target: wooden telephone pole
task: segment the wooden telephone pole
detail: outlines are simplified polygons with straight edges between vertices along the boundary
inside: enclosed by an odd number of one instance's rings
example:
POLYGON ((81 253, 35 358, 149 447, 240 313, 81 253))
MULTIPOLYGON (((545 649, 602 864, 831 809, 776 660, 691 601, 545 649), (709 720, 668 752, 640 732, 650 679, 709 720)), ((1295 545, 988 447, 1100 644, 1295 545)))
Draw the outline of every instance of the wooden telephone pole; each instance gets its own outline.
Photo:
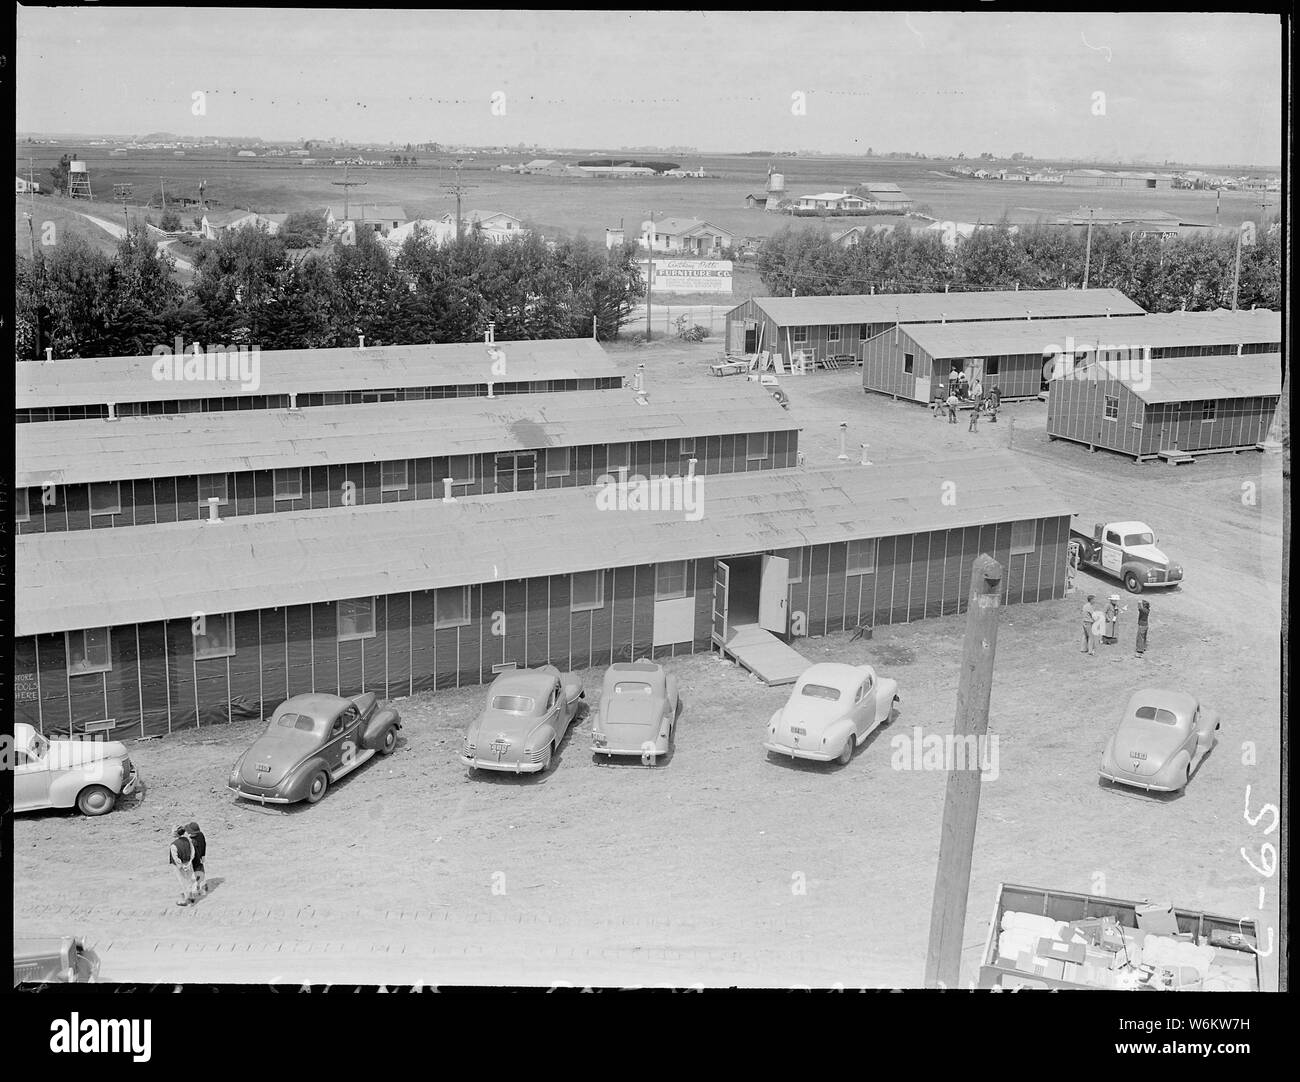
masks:
POLYGON ((461 170, 463 159, 455 159, 454 166, 456 173, 456 181, 452 184, 443 185, 444 191, 455 196, 456 201, 455 234, 457 242, 462 238, 462 196, 464 192, 474 189, 478 185, 464 185, 461 180, 461 170))
POLYGON ((646 282, 647 286, 646 299, 647 314, 646 321, 646 340, 650 341, 652 336, 651 319, 651 312, 653 277, 654 272, 653 265, 654 242, 655 238, 654 225, 654 217, 655 213, 652 209, 649 213, 649 220, 646 238, 647 252, 647 263, 646 282))
POLYGON ((349 181, 349 166, 345 163, 345 178, 341 181, 336 181, 330 182, 336 186, 340 186, 344 188, 344 222, 346 228, 346 223, 350 218, 350 203, 349 199, 351 187, 364 186, 369 182, 363 181, 355 182, 349 181))
POLYGON ((1087 229, 1085 256, 1085 264, 1082 287, 1083 290, 1087 290, 1089 281, 1090 271, 1090 256, 1092 236, 1094 208, 1090 207, 1086 208, 1089 210, 1089 219, 1087 229))
POLYGON ((986 738, 1003 581, 1003 567, 988 554, 982 554, 974 561, 968 594, 967 624, 963 647, 953 739, 954 754, 965 745, 965 768, 958 770, 954 761, 949 763, 925 975, 926 987, 958 988, 980 791, 982 748, 986 738))

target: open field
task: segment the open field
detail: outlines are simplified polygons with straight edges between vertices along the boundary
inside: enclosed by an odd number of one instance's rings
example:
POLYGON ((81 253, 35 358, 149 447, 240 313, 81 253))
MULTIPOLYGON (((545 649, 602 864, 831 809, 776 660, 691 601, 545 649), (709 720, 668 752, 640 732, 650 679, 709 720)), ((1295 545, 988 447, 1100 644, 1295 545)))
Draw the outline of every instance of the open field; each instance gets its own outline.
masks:
MULTIPOLYGON (((843 767, 811 768, 767 759, 761 747, 764 722, 787 697, 708 654, 672 661, 684 698, 676 753, 658 769, 593 763, 588 720, 574 727, 552 772, 540 778, 468 778, 454 756, 483 692, 467 687, 399 700, 405 727, 397 754, 366 764, 313 807, 267 812, 239 805, 224 788, 225 773, 259 727, 216 727, 129 746, 148 786, 143 798, 99 820, 53 812, 20 817, 14 828, 15 931, 86 934, 99 948, 105 980, 430 982, 918 986, 922 979, 945 779, 942 773, 891 768, 894 738, 951 729, 965 617, 878 628, 870 641, 850 643, 846 632, 796 644, 810 660, 868 661, 901 683, 901 712, 843 767), (209 837, 212 894, 192 909, 176 908, 165 852, 170 826, 196 817, 209 837)), ((861 393, 859 370, 784 377, 810 466, 835 462, 840 421, 848 421, 850 449, 867 440, 875 471, 903 455, 1008 444, 1037 475, 1072 497, 1081 523, 1129 515, 1148 519, 1186 572, 1185 587, 1152 594, 1151 647, 1144 661, 1133 658, 1134 606, 1121 618, 1121 643, 1089 658, 1079 651, 1077 617, 1084 589, 1105 596, 1119 587, 1082 573, 1069 599, 1006 609, 1000 627, 990 726, 999 739, 998 775, 985 778, 966 926, 963 980, 974 978, 999 880, 1173 902, 1279 925, 1278 892, 1241 857, 1258 859, 1262 833, 1241 817, 1248 785, 1251 815, 1279 796, 1278 624, 1281 524, 1272 499, 1281 486, 1260 454, 1209 456, 1188 467, 1145 465, 1045 438, 1043 403, 1015 404, 974 433, 936 420, 923 408, 861 393), (1101 787, 1095 768, 1128 693, 1144 684, 1192 689, 1223 716, 1223 738, 1180 797, 1143 797, 1101 787), (1241 499, 1247 482, 1262 496, 1253 506, 1241 499)), ((668 382, 708 393, 719 336, 695 347, 672 341, 610 349, 627 372, 645 363, 650 394, 668 382)), ((1276 947, 1264 963, 1266 988, 1277 987, 1276 947)), ((589 694, 599 692, 600 671, 582 673, 589 694)))
MULTIPOLYGON (((768 159, 705 155, 706 179, 582 180, 495 172, 497 164, 518 163, 518 158, 479 158, 464 167, 465 209, 511 212, 547 235, 582 235, 601 241, 608 226, 636 230, 652 210, 658 216, 701 217, 742 237, 764 237, 791 223, 797 228, 846 228, 866 218, 797 219, 744 208, 746 194, 762 194, 768 159)), ((1162 211, 1202 225, 1215 223, 1215 193, 1206 191, 1113 191, 1084 187, 973 180, 944 175, 944 162, 816 158, 772 160, 785 173, 787 193, 794 195, 847 188, 869 181, 895 181, 933 218, 972 222, 1048 220, 1088 204, 1107 211, 1162 211)), ((16 169, 26 177, 29 153, 38 182, 48 184, 46 172, 66 150, 88 161, 93 189, 101 201, 116 183, 133 182, 136 201, 145 202, 164 178, 168 198, 197 197, 199 180, 207 180, 206 196, 215 207, 281 212, 342 202, 342 167, 304 166, 285 158, 227 159, 223 153, 191 151, 181 160, 166 152, 132 151, 123 157, 108 157, 106 148, 34 146, 16 145, 16 169)), ((398 203, 413 217, 437 217, 454 209, 454 199, 442 190, 454 173, 424 155, 416 168, 353 167, 349 179, 366 181, 365 187, 350 189, 353 202, 398 203)), ((1224 191, 1219 222, 1226 227, 1261 217, 1258 195, 1224 191)))

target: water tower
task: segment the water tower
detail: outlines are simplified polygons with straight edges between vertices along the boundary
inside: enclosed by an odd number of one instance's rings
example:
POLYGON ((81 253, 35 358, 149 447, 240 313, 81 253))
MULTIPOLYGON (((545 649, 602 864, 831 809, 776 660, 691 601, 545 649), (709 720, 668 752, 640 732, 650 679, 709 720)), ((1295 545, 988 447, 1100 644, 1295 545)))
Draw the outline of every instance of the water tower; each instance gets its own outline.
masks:
POLYGON ((74 198, 82 197, 93 200, 86 161, 74 160, 69 163, 69 197, 74 198))
POLYGON ((768 210, 776 210, 784 197, 785 189, 785 179, 783 174, 775 172, 769 167, 766 208, 768 210))

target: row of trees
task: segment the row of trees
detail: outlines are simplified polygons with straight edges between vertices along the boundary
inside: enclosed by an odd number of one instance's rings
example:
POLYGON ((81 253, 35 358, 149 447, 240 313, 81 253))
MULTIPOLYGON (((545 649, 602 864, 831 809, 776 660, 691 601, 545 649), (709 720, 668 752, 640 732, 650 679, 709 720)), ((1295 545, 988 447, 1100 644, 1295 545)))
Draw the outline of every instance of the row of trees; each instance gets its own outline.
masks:
MULTIPOLYGON (((765 288, 774 295, 838 295, 878 292, 921 292, 950 290, 1080 288, 1087 262, 1089 287, 1116 287, 1148 311, 1205 310, 1231 306, 1236 248, 1235 237, 1220 235, 1170 237, 1135 236, 1118 229, 1094 228, 1090 253, 1086 253, 1083 233, 1044 225, 1021 227, 1015 233, 1005 223, 979 230, 950 249, 937 232, 915 232, 899 229, 866 234, 859 245, 845 249, 831 243, 824 231, 787 229, 767 239, 759 251, 758 269, 765 288)), ((1256 243, 1242 246, 1237 306, 1281 308, 1281 231, 1274 222, 1257 230, 1256 243)))
POLYGON ((35 360, 51 347, 56 357, 145 355, 180 336, 188 343, 258 346, 262 349, 339 347, 354 344, 360 334, 373 345, 471 341, 481 337, 491 320, 502 340, 584 337, 596 331, 598 339, 612 340, 644 289, 631 245, 610 251, 580 239, 548 244, 533 236, 494 246, 473 235, 441 247, 417 230, 394 260, 370 232, 358 232, 356 244, 292 256, 282 239, 252 228, 230 232, 198 249, 194 281, 182 287, 173 275, 174 261, 140 226, 129 231, 112 257, 96 251, 78 237, 69 238, 33 262, 17 254, 15 357, 35 360))

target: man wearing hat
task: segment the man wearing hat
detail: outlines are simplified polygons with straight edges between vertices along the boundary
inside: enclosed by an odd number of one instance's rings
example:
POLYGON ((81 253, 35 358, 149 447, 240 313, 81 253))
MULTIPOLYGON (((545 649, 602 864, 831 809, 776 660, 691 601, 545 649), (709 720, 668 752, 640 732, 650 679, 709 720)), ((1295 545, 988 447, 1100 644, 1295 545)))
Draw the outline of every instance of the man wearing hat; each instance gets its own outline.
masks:
POLYGON ((1084 644, 1080 651, 1091 655, 1096 653, 1095 646, 1095 637, 1100 633, 1098 628, 1100 613, 1092 607, 1096 595, 1088 594, 1082 609, 1083 630, 1084 644))
POLYGON ((1109 597, 1104 614, 1104 629, 1102 637, 1103 644, 1116 644, 1118 640, 1117 633, 1118 617, 1121 611, 1120 606, 1120 596, 1112 593, 1109 597))
POLYGON ((196 821, 191 821, 184 830, 193 848, 193 856, 192 865, 194 873, 195 893, 196 897, 207 892, 205 865, 204 861, 206 853, 206 840, 196 821))
POLYGON ((1140 657, 1144 656, 1147 644, 1150 607, 1149 602, 1142 600, 1139 604, 1139 609, 1137 619, 1136 656, 1140 657))
POLYGON ((168 863, 175 867, 180 887, 180 897, 175 904, 183 906, 191 904, 195 899, 193 860, 194 848, 187 836, 185 827, 177 826, 174 830, 174 834, 169 848, 168 863))

